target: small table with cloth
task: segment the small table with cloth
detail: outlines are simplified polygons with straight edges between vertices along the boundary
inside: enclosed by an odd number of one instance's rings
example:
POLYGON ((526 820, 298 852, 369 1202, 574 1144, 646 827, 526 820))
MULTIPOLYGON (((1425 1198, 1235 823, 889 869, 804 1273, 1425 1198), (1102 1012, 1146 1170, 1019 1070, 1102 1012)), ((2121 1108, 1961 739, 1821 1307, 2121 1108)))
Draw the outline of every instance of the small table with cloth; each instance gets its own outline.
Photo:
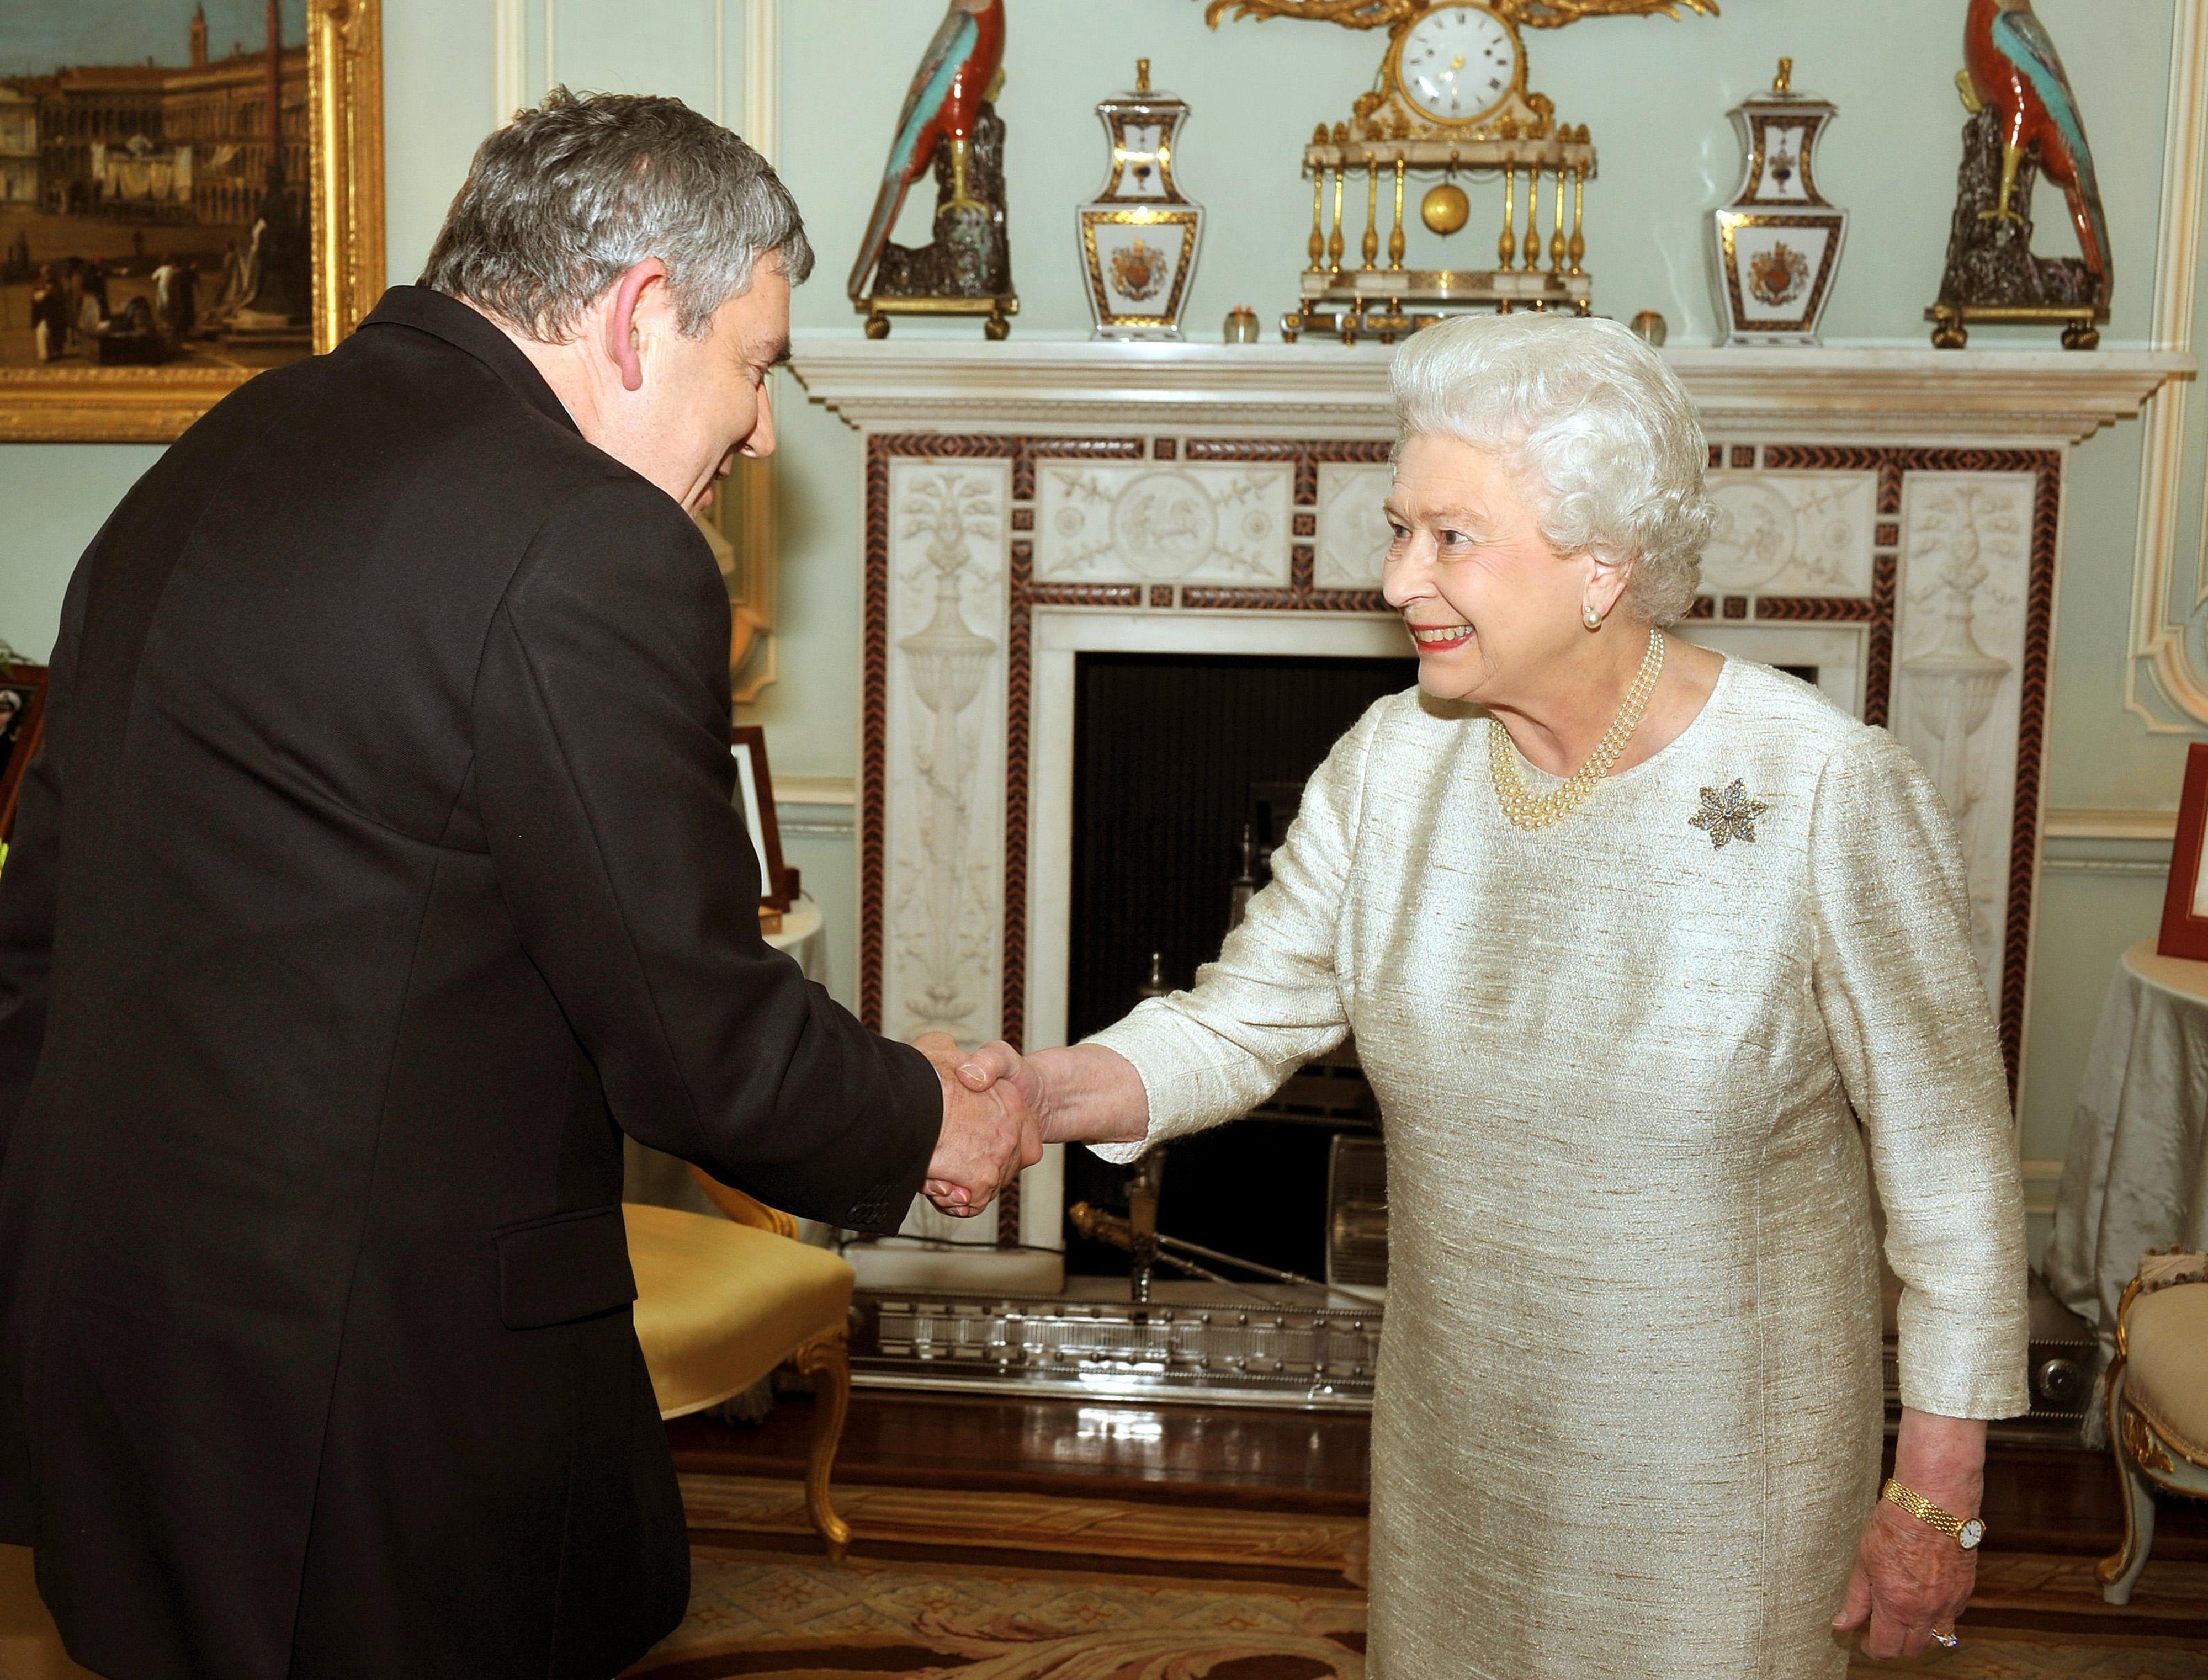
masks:
MULTIPOLYGON (((2117 1305, 2146 1250, 2179 1245, 2195 1250, 2208 1248, 2208 963, 2161 956, 2151 938, 2127 951, 2112 978, 2083 1079, 2043 1269, 2050 1290, 2097 1330, 2103 1371, 2115 1353, 2117 1305)), ((2104 1438, 2105 1419, 2097 1405, 2087 1410, 2087 1435, 2096 1443, 2104 1438)))

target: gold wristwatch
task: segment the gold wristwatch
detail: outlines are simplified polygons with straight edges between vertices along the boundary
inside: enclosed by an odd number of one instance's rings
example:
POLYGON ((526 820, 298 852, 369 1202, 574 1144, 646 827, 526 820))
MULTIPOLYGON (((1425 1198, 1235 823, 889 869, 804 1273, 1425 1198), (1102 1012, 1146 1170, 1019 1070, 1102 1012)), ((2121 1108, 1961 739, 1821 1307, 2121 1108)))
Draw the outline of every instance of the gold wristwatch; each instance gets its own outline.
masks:
POLYGON ((1890 1479, 1884 1486, 1882 1497, 1933 1528, 1953 1537, 1960 1549, 1972 1551, 1980 1545, 1985 1535, 1985 1526, 1981 1519, 1958 1517, 1890 1479))

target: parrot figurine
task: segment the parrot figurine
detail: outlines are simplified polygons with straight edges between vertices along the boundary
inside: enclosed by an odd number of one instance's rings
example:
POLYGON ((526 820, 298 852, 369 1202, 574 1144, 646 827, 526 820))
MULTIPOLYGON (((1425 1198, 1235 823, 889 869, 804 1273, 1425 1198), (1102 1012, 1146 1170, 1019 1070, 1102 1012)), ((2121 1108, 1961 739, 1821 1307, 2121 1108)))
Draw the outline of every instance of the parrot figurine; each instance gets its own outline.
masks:
POLYGON ((909 89, 871 218, 848 285, 849 296, 858 301, 884 249, 911 183, 932 166, 939 144, 947 139, 952 149, 953 196, 937 213, 960 209, 985 209, 967 196, 967 152, 983 103, 993 95, 1000 69, 1005 35, 1004 0, 951 0, 909 89))
POLYGON ((2039 165, 2049 178, 2063 187, 2087 268, 2097 279, 2104 303, 2111 291, 2108 227, 2081 115, 2052 39, 2026 0, 1971 0, 1965 30, 1965 69, 1956 75, 1965 105, 1973 115, 1989 106, 1996 115, 2005 153, 1999 205, 1982 215, 1988 220, 2021 220, 2012 203, 2019 167, 2028 147, 2037 144, 2039 165))

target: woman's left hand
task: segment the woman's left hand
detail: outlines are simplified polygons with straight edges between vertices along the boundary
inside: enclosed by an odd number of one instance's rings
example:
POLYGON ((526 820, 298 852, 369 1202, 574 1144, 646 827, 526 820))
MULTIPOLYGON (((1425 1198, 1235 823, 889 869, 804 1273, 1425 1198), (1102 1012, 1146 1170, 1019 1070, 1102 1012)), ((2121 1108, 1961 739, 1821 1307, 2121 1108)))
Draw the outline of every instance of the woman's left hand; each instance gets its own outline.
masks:
MULTIPOLYGON (((1950 1635, 1975 1586, 1977 1553, 1881 1497, 1863 1533, 1841 1612, 1832 1624, 1841 1632, 1868 1627, 1861 1646, 1863 1655, 1874 1659, 1919 1655, 1935 1641, 1935 1634, 1950 1635)), ((1905 1410, 1897 1449, 1894 1479, 1944 1509, 1960 1516, 1977 1515, 1982 1495, 1985 1426, 1983 1422, 1905 1410)))

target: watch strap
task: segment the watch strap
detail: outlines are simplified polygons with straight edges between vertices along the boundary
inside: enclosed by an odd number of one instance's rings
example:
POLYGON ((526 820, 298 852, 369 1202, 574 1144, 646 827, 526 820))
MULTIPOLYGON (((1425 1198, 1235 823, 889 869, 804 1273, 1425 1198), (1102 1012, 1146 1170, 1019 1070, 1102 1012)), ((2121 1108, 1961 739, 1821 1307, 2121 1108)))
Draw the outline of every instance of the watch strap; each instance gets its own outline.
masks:
POLYGON ((1955 1515, 1905 1486, 1896 1480, 1889 1479, 1884 1485, 1882 1497, 1935 1529, 1960 1542, 1963 1531, 1976 1520, 1955 1515))

